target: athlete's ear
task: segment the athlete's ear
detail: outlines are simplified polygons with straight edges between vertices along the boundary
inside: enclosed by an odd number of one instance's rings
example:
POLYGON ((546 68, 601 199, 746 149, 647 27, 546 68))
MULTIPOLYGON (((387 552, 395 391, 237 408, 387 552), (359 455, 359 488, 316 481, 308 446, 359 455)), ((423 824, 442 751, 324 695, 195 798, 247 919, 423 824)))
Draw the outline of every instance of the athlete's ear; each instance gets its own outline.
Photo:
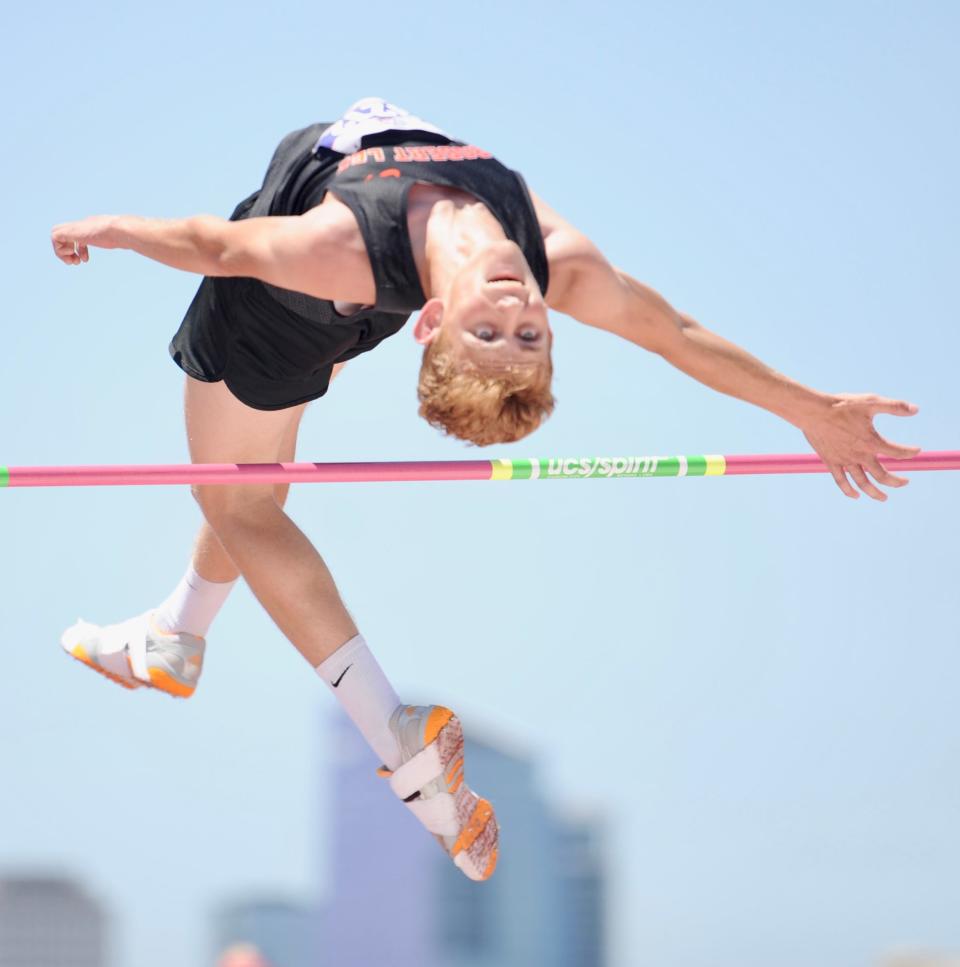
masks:
POLYGON ((438 298, 432 298, 425 303, 413 328, 413 334, 416 341, 424 346, 430 343, 439 335, 444 309, 442 300, 438 298))

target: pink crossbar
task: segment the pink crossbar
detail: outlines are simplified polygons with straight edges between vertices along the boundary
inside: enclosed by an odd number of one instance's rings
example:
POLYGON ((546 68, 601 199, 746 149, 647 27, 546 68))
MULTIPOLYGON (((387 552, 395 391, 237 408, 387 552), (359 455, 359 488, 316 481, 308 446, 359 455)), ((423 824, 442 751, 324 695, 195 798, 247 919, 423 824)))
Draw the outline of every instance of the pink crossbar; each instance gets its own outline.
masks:
POLYGON ((139 465, 53 467, 9 467, 9 487, 92 486, 200 484, 254 484, 312 482, 388 482, 446 480, 488 480, 491 475, 491 461, 408 461, 404 462, 225 464, 139 465))
MULTIPOLYGON (((401 482, 455 480, 491 480, 494 475, 494 460, 469 460, 465 461, 416 461, 337 463, 217 464, 33 467, 0 467, 0 486, 17 487, 155 485, 194 484, 259 484, 311 482, 401 482)), ((725 475, 822 473, 827 469, 815 454, 782 454, 726 456, 725 475)), ((907 459, 881 458, 883 465, 892 471, 960 470, 960 451, 928 451, 907 459)))

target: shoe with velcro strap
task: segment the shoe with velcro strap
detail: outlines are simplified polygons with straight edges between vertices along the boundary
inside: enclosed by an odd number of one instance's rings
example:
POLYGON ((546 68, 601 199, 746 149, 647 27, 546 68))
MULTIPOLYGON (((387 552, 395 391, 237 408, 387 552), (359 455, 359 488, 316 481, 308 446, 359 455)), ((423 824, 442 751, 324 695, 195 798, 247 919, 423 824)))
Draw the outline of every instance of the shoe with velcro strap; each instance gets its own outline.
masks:
POLYGON ((492 876, 498 860, 499 830, 492 805, 469 788, 464 779, 464 739, 460 721, 450 710, 441 706, 400 706, 391 717, 390 727, 401 747, 403 764, 393 771, 381 766, 379 775, 388 778, 393 791, 436 838, 458 868, 471 880, 482 881, 492 876))
POLYGON ((202 668, 205 639, 186 633, 169 633, 161 631, 156 625, 152 610, 127 621, 107 626, 97 626, 80 619, 62 634, 61 644, 65 651, 83 664, 125 688, 132 689, 144 686, 181 698, 188 698, 194 693, 202 668))

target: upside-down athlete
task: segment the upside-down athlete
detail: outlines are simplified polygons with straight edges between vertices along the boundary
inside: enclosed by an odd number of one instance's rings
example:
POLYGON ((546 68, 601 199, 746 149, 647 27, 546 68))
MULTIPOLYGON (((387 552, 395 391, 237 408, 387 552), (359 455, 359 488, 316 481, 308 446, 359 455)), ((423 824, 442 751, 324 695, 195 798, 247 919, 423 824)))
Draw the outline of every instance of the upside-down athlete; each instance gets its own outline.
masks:
MULTIPOLYGON (((911 415, 914 405, 871 395, 829 394, 795 383, 673 308, 660 295, 609 263, 595 244, 531 192, 522 178, 479 147, 455 140, 435 126, 377 98, 358 101, 334 124, 317 124, 291 134, 276 148, 261 189, 240 204, 229 220, 205 215, 173 220, 101 215, 53 228, 55 254, 69 266, 88 262, 91 247, 126 249, 204 278, 170 346, 171 356, 186 374, 185 412, 191 459, 199 463, 292 462, 301 418, 308 402, 324 395, 340 367, 400 330, 414 311, 413 337, 425 347, 418 388, 421 415, 444 432, 479 445, 518 440, 536 429, 553 408, 549 308, 656 353, 697 381, 778 414, 801 430, 847 496, 886 499, 878 484, 899 488, 908 481, 885 470, 877 456, 909 457, 918 449, 887 442, 872 426, 875 414, 911 415)), ((498 828, 492 808, 463 782, 463 736, 457 716, 441 706, 404 706, 348 614, 321 556, 283 510, 288 486, 194 487, 204 518, 187 572, 165 603, 121 624, 101 626, 78 622, 61 639, 70 654, 128 688, 149 687, 185 698, 193 693, 200 673, 208 628, 240 575, 285 635, 318 672, 379 758, 395 792, 437 838, 467 877, 489 878, 497 861, 498 828)))

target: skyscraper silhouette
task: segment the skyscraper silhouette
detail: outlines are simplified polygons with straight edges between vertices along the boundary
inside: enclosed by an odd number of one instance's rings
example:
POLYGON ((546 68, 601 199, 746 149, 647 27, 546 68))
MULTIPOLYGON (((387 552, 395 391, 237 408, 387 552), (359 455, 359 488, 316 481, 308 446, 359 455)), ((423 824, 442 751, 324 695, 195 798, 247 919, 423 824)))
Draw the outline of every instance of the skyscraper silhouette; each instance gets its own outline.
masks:
POLYGON ((101 905, 74 882, 66 878, 36 875, 23 875, 0 878, 0 967, 107 967, 106 944, 106 917, 101 905))

